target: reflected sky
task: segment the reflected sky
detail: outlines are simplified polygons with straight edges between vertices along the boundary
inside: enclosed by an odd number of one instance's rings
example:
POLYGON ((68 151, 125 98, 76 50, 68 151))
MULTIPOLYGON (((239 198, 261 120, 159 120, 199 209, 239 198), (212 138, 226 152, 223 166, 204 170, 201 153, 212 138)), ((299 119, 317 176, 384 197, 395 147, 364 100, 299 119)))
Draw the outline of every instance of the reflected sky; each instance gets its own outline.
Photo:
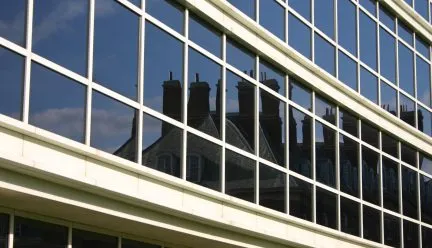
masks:
POLYGON ((7 49, 0 46, 0 113, 17 119, 21 119, 22 103, 22 94, 24 74, 24 58, 21 56, 7 49))
POLYGON ((222 33, 215 29, 209 24, 195 15, 191 14, 189 21, 189 38, 196 43, 208 51, 209 51, 218 57, 221 57, 222 53, 222 33))
POLYGON ((374 75, 369 71, 363 67, 361 67, 360 72, 360 90, 361 94, 371 101, 377 104, 378 104, 378 80, 376 76, 374 75))
POLYGON ((25 46, 25 36, 26 16, 25 11, 26 13, 27 0, 20 0, 8 1, 4 0, 0 2, 0 36, 5 38, 21 46, 25 46))
MULTIPOLYGON (((377 43, 376 26, 377 24, 371 18, 361 11, 360 14, 360 24, 359 22, 360 30, 360 59, 370 67, 375 70, 377 69, 377 56, 376 41, 377 43)), ((365 0, 368 1, 370 0, 365 0)))
POLYGON ((335 61, 335 47, 319 35, 315 34, 315 64, 316 64, 334 76, 336 72, 335 69, 336 64, 335 61))
POLYGON ((148 13, 179 33, 183 34, 184 30, 184 8, 171 0, 158 0, 156 1, 146 1, 146 12, 148 13))
POLYGON ((356 18, 356 6, 350 1, 338 1, 338 41, 340 45, 341 45, 355 56, 357 53, 357 34, 356 29, 357 31, 356 18))
POLYGON ((334 25, 334 2, 336 1, 330 0, 320 0, 314 2, 314 16, 315 26, 318 28, 331 38, 334 39, 335 30, 334 25))
POLYGON ((338 64, 339 65, 338 72, 339 80, 354 90, 357 91, 357 63, 341 51, 339 51, 338 64))
POLYGON ((382 76, 389 80, 396 85, 396 43, 395 39, 392 35, 382 28, 380 28, 380 68, 382 76))
POLYGON ((288 32, 289 32, 288 37, 288 44, 307 58, 311 59, 311 36, 312 38, 311 29, 296 17, 290 13, 289 14, 288 21, 289 25, 288 32))
POLYGON ((399 43, 398 52, 399 50, 399 87, 404 90, 408 93, 412 95, 414 95, 414 61, 413 52, 407 47, 401 43, 399 43))
POLYGON ((267 0, 263 1, 260 1, 260 13, 259 20, 261 25, 267 29, 276 36, 283 41, 285 40, 285 9, 279 3, 274 0, 267 0))

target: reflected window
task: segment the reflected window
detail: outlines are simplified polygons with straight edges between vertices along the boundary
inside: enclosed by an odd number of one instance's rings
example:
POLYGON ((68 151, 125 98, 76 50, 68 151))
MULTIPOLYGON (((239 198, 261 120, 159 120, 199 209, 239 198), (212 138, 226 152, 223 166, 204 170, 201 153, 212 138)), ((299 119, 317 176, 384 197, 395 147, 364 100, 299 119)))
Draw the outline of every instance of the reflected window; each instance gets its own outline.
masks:
POLYGON ((382 161, 383 179, 383 203, 384 207, 395 212, 399 212, 399 175, 398 164, 392 160, 389 159, 383 156, 382 161))
POLYGON ((312 221, 312 205, 313 207, 312 198, 312 185, 309 183, 292 176, 290 176, 289 181, 289 201, 290 199, 289 208, 290 206, 289 214, 298 218, 304 219, 305 220, 312 221))
POLYGON ((421 175, 423 176, 420 176, 420 187, 421 207, 421 220, 426 223, 432 225, 432 208, 429 206, 432 206, 432 179, 426 176, 421 175))
MULTIPOLYGON (((189 64, 188 68, 189 86, 189 97, 187 105, 188 109, 187 113, 188 117, 188 125, 219 139, 220 135, 221 94, 220 90, 221 70, 221 66, 195 50, 189 47, 189 64)), ((166 104, 170 104, 171 99, 167 99, 166 104)), ((180 111, 181 107, 176 106, 180 111)))
POLYGON ((336 105, 330 102, 326 99, 317 94, 315 96, 315 114, 320 117, 332 124, 335 125, 336 123, 336 105))
POLYGON ((337 198, 335 194, 321 188, 317 187, 316 192, 316 223, 330 228, 337 229, 337 206, 336 208, 337 202, 337 198))
POLYGON ((376 242, 380 243, 381 241, 381 215, 380 211, 370 207, 363 205, 363 238, 376 242))
POLYGON ((431 79, 430 64, 428 63, 418 56, 416 56, 416 70, 417 92, 417 99, 419 100, 427 106, 430 107, 431 105, 431 87, 430 85, 431 79))
POLYGON ((430 229, 427 227, 422 226, 422 247, 425 248, 431 248, 432 246, 432 229, 430 229))
POLYGON ((397 110, 398 112, 397 103, 397 91, 392 87, 383 81, 381 81, 381 107, 388 112, 396 116, 397 116, 397 110))
POLYGON ((360 236, 360 215, 359 211, 360 211, 359 203, 356 202, 348 199, 348 198, 341 197, 340 200, 340 205, 341 217, 340 215, 341 221, 341 231, 351 235, 360 236))
POLYGON ((338 76, 340 81, 354 90, 357 91, 357 64, 356 62, 341 51, 339 51, 338 64, 339 68, 338 69, 338 76))
POLYGON ((399 43, 399 87, 401 88, 408 93, 412 95, 414 95, 414 61, 413 52, 407 47, 401 43, 399 43))
POLYGON ((401 145, 401 160, 410 165, 414 167, 417 167, 417 153, 415 149, 407 144, 402 142, 401 145))
POLYGON ((394 216, 393 216, 386 213, 384 215, 384 244, 389 246, 396 247, 400 247, 400 236, 401 238, 400 232, 400 228, 401 222, 400 224, 400 219, 394 216))
POLYGON ((217 30, 205 21, 196 16, 191 13, 189 21, 189 38, 194 42, 213 54, 218 57, 221 57, 222 53, 222 36, 221 32, 217 30))
POLYGON ((255 78, 255 55, 250 51, 235 41, 228 38, 227 41, 227 46, 226 51, 227 55, 227 62, 229 63, 241 71, 253 78, 255 78))
POLYGON ((403 233, 404 247, 419 247, 419 225, 409 221, 405 220, 403 220, 403 233))
POLYGON ((137 99, 138 60, 139 22, 139 18, 136 14, 124 7, 119 3, 112 1, 96 1, 95 9, 94 38, 94 81, 99 83, 108 88, 135 100, 137 99))
POLYGON ((421 36, 416 34, 416 40, 415 38, 416 44, 415 42, 416 50, 426 58, 429 59, 430 57, 429 46, 428 42, 425 41, 421 36))
POLYGON ((74 229, 72 231, 72 244, 74 248, 92 248, 97 247, 112 248, 116 248, 118 242, 116 237, 82 230, 74 229))
POLYGON ((259 170, 259 205, 278 211, 285 213, 286 189, 286 174, 280 171, 266 165, 260 163, 259 170))
POLYGON ((315 58, 315 63, 326 71, 334 76, 335 76, 335 49, 333 45, 332 45, 327 41, 319 35, 315 34, 315 52, 314 54, 315 58))
POLYGON ((314 4, 315 11, 314 12, 314 20, 316 27, 320 29, 322 31, 328 36, 332 39, 334 39, 334 32, 335 34, 334 27, 334 8, 335 10, 334 2, 336 1, 330 0, 322 0, 318 1, 315 1, 314 4))
POLYGON ((256 20, 255 19, 255 12, 256 12, 255 8, 256 4, 255 5, 255 0, 228 0, 231 4, 244 13, 252 19, 256 20))
POLYGON ((226 76, 226 121, 225 125, 226 135, 226 142, 248 152, 253 153, 255 149, 255 107, 255 91, 256 89, 254 85, 244 79, 229 71, 227 71, 226 76))
POLYGON ((29 123, 39 127, 79 142, 84 142, 85 128, 86 87, 83 85, 52 71, 45 67, 33 62, 31 73, 30 105, 29 116, 29 123))
POLYGON ((25 46, 26 30, 26 20, 27 4, 27 0, 15 0, 13 1, 2 1, 0 4, 0 23, 2 24, 0 27, 0 36, 21 46, 25 46))
POLYGON ((128 239, 126 239, 122 238, 121 243, 121 248, 161 248, 161 246, 152 244, 145 243, 128 239))
POLYGON ((380 71, 382 75, 396 85, 396 41, 394 36, 387 32, 384 28, 380 28, 380 71))
POLYGON ((24 68, 24 58, 21 56, 7 49, 0 46, 0 113, 16 119, 21 119, 22 111, 22 94, 23 90, 24 68))
POLYGON ((335 187, 336 183, 335 159, 336 149, 336 132, 332 129, 321 123, 317 121, 315 123, 315 153, 316 161, 315 159, 316 167, 316 179, 320 182, 332 187, 335 187))
MULTIPOLYGON (((84 76, 87 74, 87 49, 88 17, 88 0, 66 0, 62 1, 50 0, 45 1, 35 1, 34 4, 32 47, 32 51, 56 63, 84 76)), ((111 2, 107 1, 102 1, 102 7, 109 7, 111 2)))
POLYGON ((226 149, 225 156, 225 193, 232 196, 251 202, 255 202, 255 177, 256 165, 255 161, 239 154, 226 149))
POLYGON ((363 199, 371 203, 378 205, 380 204, 380 185, 379 170, 380 172, 379 163, 379 154, 364 146, 362 146, 362 185, 363 199))
POLYGON ((432 114, 431 112, 420 105, 418 103, 417 108, 418 106, 418 113, 417 111, 418 118, 417 116, 418 122, 418 129, 424 133, 430 136, 432 136, 432 114))
POLYGON ((144 113, 143 120, 143 126, 142 145, 143 149, 142 154, 142 164, 146 166, 174 176, 179 177, 181 172, 180 165, 182 136, 183 132, 182 129, 144 113))
POLYGON ((395 26, 396 28, 395 20, 395 16, 391 13, 384 7, 380 3, 380 9, 379 18, 381 22, 391 30, 395 32, 395 26))
POLYGON ((414 101, 405 95, 401 93, 399 95, 400 104, 399 102, 400 115, 400 119, 401 119, 410 125, 414 127, 416 126, 416 116, 415 105, 414 101))
POLYGON ((292 8, 309 21, 311 21, 311 0, 288 0, 288 5, 292 8))
POLYGON ((421 152, 419 154, 419 164, 420 168, 419 169, 427 173, 432 175, 432 157, 425 154, 421 152))
POLYGON ((312 154, 312 117, 309 116, 294 108, 290 106, 289 111, 289 153, 290 151, 289 157, 290 161, 289 165, 290 167, 289 169, 307 177, 312 178, 311 158, 312 154))
POLYGON ((312 111, 311 102, 312 97, 312 93, 310 89, 305 87, 304 85, 292 77, 290 77, 289 86, 289 99, 304 108, 310 111, 312 111))
POLYGON ((7 248, 8 246, 9 227, 9 215, 7 214, 1 214, 0 212, 0 248, 7 248))
POLYGON ((382 150, 388 154, 396 158, 398 158, 398 142, 395 138, 384 132, 382 132, 382 150))
POLYGON ((352 135, 358 137, 358 118, 352 113, 340 107, 339 110, 339 128, 352 135))
POLYGON ((104 151, 129 160, 132 161, 136 161, 136 125, 137 121, 136 116, 136 110, 113 99, 100 93, 93 91, 92 99, 91 124, 91 146, 104 151))
MULTIPOLYGON (((288 44, 304 56, 309 59, 311 59, 311 46, 312 38, 311 29, 304 23, 292 14, 290 12, 289 14, 288 22, 289 26, 288 31, 289 32, 288 37, 288 44)), ((305 0, 296 0, 303 2, 305 0)))
POLYGON ((399 19, 398 20, 398 36, 404 40, 405 41, 412 46, 413 46, 413 31, 404 23, 399 19))
POLYGON ((408 216, 414 219, 418 218, 418 208, 417 198, 418 194, 417 179, 417 173, 414 171, 404 166, 402 168, 402 193, 403 215, 408 216))
POLYGON ((272 90, 284 96, 285 94, 285 76, 283 72, 269 63, 264 60, 265 59, 260 58, 259 70, 260 74, 260 82, 271 89, 272 90))
POLYGON ((369 71, 363 67, 361 67, 360 72, 360 90, 361 94, 374 103, 378 104, 378 80, 376 76, 374 75, 369 71))
POLYGON ((36 247, 53 248, 62 247, 66 247, 68 243, 68 229, 67 227, 40 221, 31 219, 24 218, 16 216, 14 219, 14 232, 13 247, 19 248, 36 247))
MULTIPOLYGON (((375 70, 377 69, 377 45, 376 22, 371 19, 371 18, 361 11, 360 12, 360 25, 359 23, 360 29, 360 59, 370 67, 375 70)), ((371 0, 366 0, 364 1, 368 2, 371 0)))
MULTIPOLYGON (((182 101, 183 69, 183 43, 173 37, 147 21, 145 29, 145 47, 144 58, 147 62, 144 66, 144 105, 145 105, 178 121, 181 121, 182 109, 181 111, 182 101)), ((153 2, 160 2, 158 1, 150 1, 153 2)))
POLYGON ((357 31, 356 18, 356 6, 350 1, 338 1, 338 15, 337 19, 338 23, 338 43, 352 54, 356 56, 357 54, 357 34, 356 29, 357 31))
POLYGON ((339 140, 339 145, 340 153, 339 151, 340 161, 340 190, 348 194, 358 197, 359 193, 359 144, 355 141, 351 139, 346 136, 340 135, 339 140))
MULTIPOLYGON (((184 9, 182 6, 171 0, 164 0, 150 1, 146 0, 146 12, 148 13, 179 33, 183 34, 184 30, 184 9)), ((146 36, 146 38, 150 36, 146 36)))
POLYGON ((267 0, 263 1, 259 1, 260 7, 260 11, 259 20, 260 24, 280 39, 285 41, 285 8, 280 5, 277 1, 273 0, 267 0))
POLYGON ((362 6, 374 16, 376 16, 376 0, 359 0, 361 6, 362 6))

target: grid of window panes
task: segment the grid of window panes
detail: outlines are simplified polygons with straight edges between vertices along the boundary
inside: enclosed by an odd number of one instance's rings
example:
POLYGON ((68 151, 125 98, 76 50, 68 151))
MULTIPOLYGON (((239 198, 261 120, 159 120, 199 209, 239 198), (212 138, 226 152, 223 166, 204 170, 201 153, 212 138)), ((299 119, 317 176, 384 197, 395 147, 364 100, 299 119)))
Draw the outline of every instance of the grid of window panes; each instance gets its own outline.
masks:
MULTIPOLYGON (((278 211, 356 236, 393 246, 416 247, 423 240, 424 248, 432 231, 432 158, 373 125, 349 110, 334 104, 332 99, 309 88, 308 83, 288 74, 264 56, 260 56, 237 39, 227 36, 211 23, 174 1, 168 0, 139 2, 82 0, 54 1, 17 1, 1 1, 0 18, 9 29, 0 29, 1 113, 123 158, 205 187, 278 211)), ((396 87, 390 80, 380 76, 365 62, 341 63, 343 70, 326 62, 333 56, 310 51, 327 69, 354 81, 353 85, 358 85, 358 78, 382 94, 366 93, 377 98, 400 99, 400 106, 386 101, 382 108, 395 111, 410 125, 431 129, 429 106, 418 102, 426 110, 419 118, 413 98, 396 87)), ((301 7, 305 0, 290 2, 288 21, 310 30, 292 32, 314 38, 315 47, 327 52, 340 53, 335 60, 357 61, 348 50, 329 40, 327 33, 336 33, 335 29, 312 28, 307 19, 329 18, 324 15, 314 18, 298 14, 311 9, 301 7)), ((373 27, 372 33, 386 32, 400 55, 405 48, 415 67, 420 69, 419 60, 429 69, 429 57, 412 49, 417 46, 412 33, 411 43, 394 37, 389 22, 394 24, 393 31, 401 25, 393 18, 387 19, 377 32, 376 18, 368 11, 378 4, 361 1, 361 7, 352 6, 357 14, 373 27)), ((352 15, 345 12, 346 24, 352 15)), ((366 61, 375 55, 367 54, 366 61)), ((320 6, 323 11, 329 6, 320 6)), ((360 50, 355 44, 354 51, 360 50)), ((350 4, 354 2, 338 0, 350 4)))
MULTIPOLYGON (((286 43, 347 86, 399 118, 428 135, 432 137, 431 122, 431 66, 430 45, 428 41, 420 35, 412 30, 410 26, 394 15, 386 6, 375 0, 274 0, 259 1, 259 5, 253 0, 247 1, 237 0, 226 0, 250 17, 282 41, 286 43), (427 124, 421 123, 423 119, 427 124)), ((414 3, 422 7, 417 8, 428 12, 428 0, 418 0, 414 3)))
POLYGON ((406 3, 414 9, 422 18, 431 23, 432 23, 431 15, 432 11, 432 3, 428 0, 404 0, 405 4, 406 3))

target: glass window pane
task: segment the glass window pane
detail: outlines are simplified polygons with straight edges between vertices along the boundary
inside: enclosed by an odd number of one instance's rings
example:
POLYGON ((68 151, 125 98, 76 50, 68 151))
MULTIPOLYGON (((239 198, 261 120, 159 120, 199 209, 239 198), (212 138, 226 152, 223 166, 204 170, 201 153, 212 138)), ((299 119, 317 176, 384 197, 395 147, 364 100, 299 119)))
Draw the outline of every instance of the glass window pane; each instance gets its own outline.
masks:
POLYGON ((336 105, 331 102, 317 94, 315 96, 315 114, 320 117, 332 124, 336 125, 336 105))
POLYGON ((396 27, 395 20, 395 16, 390 12, 382 5, 380 5, 380 9, 379 18, 381 22, 382 23, 387 26, 390 30, 395 31, 395 25, 396 27))
POLYGON ((362 145, 362 183, 363 199, 374 204, 379 205, 380 203, 379 168, 379 155, 374 151, 362 145))
POLYGON ((316 179, 320 182, 332 187, 335 187, 336 183, 335 160, 336 148, 336 132, 332 129, 316 121, 315 124, 315 137, 316 169, 316 179))
POLYGON ((398 36, 402 38, 405 41, 412 46, 413 46, 413 31, 404 23, 398 19, 398 36))
POLYGON ((129 160, 132 161, 136 161, 136 138, 136 111, 132 108, 93 90, 92 102, 91 121, 91 146, 104 151, 129 160))
POLYGON ((30 100, 29 123, 39 127, 79 142, 84 142, 85 129, 86 87, 83 85, 50 70, 36 63, 32 63, 31 78, 30 100), (52 94, 47 94, 49 92, 52 94))
POLYGON ((260 92, 260 111, 259 122, 260 126, 259 133, 259 156, 267 160, 280 165, 285 166, 285 154, 284 150, 285 144, 285 112, 284 103, 272 95, 261 89, 260 92))
POLYGON ((363 120, 362 120, 361 124, 362 140, 366 142, 371 145, 376 146, 374 147, 379 148, 379 133, 378 129, 374 127, 370 124, 363 120))
POLYGON ((9 227, 9 215, 0 213, 0 248, 7 248, 8 246, 9 227))
POLYGON ((306 87, 301 83, 292 77, 290 77, 289 95, 289 99, 291 100, 302 107, 310 111, 312 111, 311 102, 312 95, 311 90, 306 87))
MULTIPOLYGON (((360 59, 370 67, 375 70, 377 69, 377 50, 376 23, 369 17, 365 13, 361 12, 360 13, 360 59)), ((365 0, 368 1, 370 0, 365 0)))
POLYGON ((142 145, 143 149, 142 154, 142 163, 143 165, 180 178, 180 172, 182 135, 183 131, 179 128, 164 121, 158 119, 147 114, 144 114, 143 119, 143 126, 142 145))
POLYGON ((427 106, 431 106, 431 90, 430 83, 431 81, 430 64, 428 63, 418 56, 416 56, 416 69, 417 91, 417 99, 419 100, 427 106))
MULTIPOLYGON (((187 113, 188 117, 188 125, 214 137, 219 138, 220 136, 220 124, 221 102, 221 96, 219 87, 219 83, 221 79, 221 74, 222 70, 221 66, 193 49, 189 47, 189 71, 188 75, 189 79, 189 90, 188 109, 187 113)), ((168 98, 167 102, 171 100, 168 98)))
POLYGON ((416 219, 418 218, 418 214, 417 207, 418 207, 417 200, 418 193, 417 180, 417 173, 414 171, 404 166, 402 166, 402 195, 403 213, 404 215, 416 219))
MULTIPOLYGON (((32 51, 56 63, 84 76, 87 74, 87 44, 88 22, 88 0, 66 0, 62 1, 50 0, 45 1, 35 1, 34 4, 32 47, 32 51)), ((102 1, 103 7, 109 7, 111 2, 106 1, 102 1)))
POLYGON ((425 248, 431 248, 432 246, 432 229, 430 229, 426 227, 423 226, 422 229, 422 247, 425 248))
POLYGON ((396 85, 396 44, 395 37, 386 31, 382 28, 380 28, 380 67, 381 73, 385 78, 389 80, 396 85))
POLYGON ((227 62, 229 63, 238 69, 253 78, 255 77, 255 55, 250 51, 238 43, 228 38, 227 41, 227 46, 226 50, 227 56, 227 62))
POLYGON ((341 197, 340 199, 341 217, 340 215, 341 221, 341 231, 352 235, 359 236, 360 236, 360 212, 359 214, 360 207, 358 203, 347 198, 341 197))
POLYGON ((181 117, 183 72, 183 44, 175 38, 151 24, 147 21, 145 31, 145 50, 144 57, 145 61, 151 61, 151 63, 145 63, 144 68, 144 105, 145 105, 174 119, 180 121, 181 117))
POLYGON ((338 1, 338 41, 340 45, 346 49, 352 54, 356 56, 357 54, 357 34, 356 29, 357 31, 356 18, 356 6, 350 1, 338 1))
POLYGON ((360 72, 360 83, 361 87, 360 89, 361 95, 365 96, 366 98, 375 103, 378 104, 378 81, 377 77, 363 67, 361 67, 360 72))
POLYGON ((226 131, 226 142, 251 153, 255 150, 255 133, 254 129, 255 113, 254 107, 250 107, 255 105, 255 86, 244 79, 229 71, 226 71, 226 121, 225 125, 226 131))
POLYGON ((292 8, 309 21, 311 21, 311 0, 288 0, 288 5, 292 8))
POLYGON ((416 150, 407 144, 405 143, 401 143, 401 160, 409 164, 414 167, 417 167, 417 154, 416 150))
POLYGON ((366 239, 376 242, 380 242, 381 240, 381 212, 373 208, 363 205, 363 237, 366 239))
POLYGON ((428 177, 421 175, 420 178, 420 184, 421 204, 421 221, 432 225, 432 208, 429 206, 432 206, 432 179, 428 177))
POLYGON ((362 6, 374 16, 376 16, 376 1, 374 0, 359 0, 361 6, 362 6))
POLYGON ((53 248, 62 247, 66 247, 68 243, 68 229, 66 226, 62 226, 45 222, 20 217, 16 216, 14 220, 15 232, 14 231, 13 247, 18 248, 36 247, 53 248))
POLYGON ((220 58, 222 54, 222 35, 220 31, 215 29, 209 24, 207 22, 192 14, 191 13, 189 20, 189 37, 191 40, 212 53, 220 58))
POLYGON ((396 116, 397 116, 397 109, 398 111, 397 104, 397 91, 392 87, 383 81, 381 81, 381 107, 390 113, 396 116))
POLYGON ((358 137, 358 119, 355 115, 340 107, 339 110, 339 128, 340 128, 345 131, 354 136, 358 137))
POLYGON ((430 58, 429 44, 420 36, 416 34, 416 50, 420 53, 425 57, 428 59, 430 58))
POLYGON ((417 111, 418 117, 418 129, 426 134, 430 136, 432 136, 432 113, 426 109, 421 106, 422 105, 417 105, 418 107, 418 113, 417 111))
POLYGON ((72 244, 74 248, 92 248, 97 247, 112 248, 116 248, 118 242, 116 237, 87 231, 75 229, 73 229, 72 232, 72 244))
POLYGON ((226 149, 225 158, 225 193, 232 196, 251 202, 255 202, 255 185, 256 165, 255 161, 239 154, 226 149))
POLYGON ((259 20, 260 24, 280 39, 285 41, 285 8, 280 5, 279 3, 274 0, 267 0, 265 1, 260 1, 260 13, 259 20))
POLYGON ((400 224, 400 219, 394 216, 388 214, 384 214, 384 244, 389 246, 396 247, 400 247, 400 228, 401 222, 400 224))
POLYGON ((408 93, 412 95, 414 95, 414 61, 413 52, 407 47, 401 43, 399 43, 399 87, 406 91, 408 93))
POLYGON ((415 105, 414 101, 409 98, 403 94, 401 93, 399 94, 400 106, 400 119, 401 119, 412 126, 415 127, 416 123, 415 112, 415 105))
MULTIPOLYGON (((141 0, 128 0, 131 2, 137 6, 137 7, 141 8, 141 0)), ((144 1, 146 0, 142 0, 144 1)))
MULTIPOLYGON (((289 19, 288 21, 289 25, 288 32, 289 32, 288 37, 288 44, 304 56, 309 59, 311 59, 311 41, 312 37, 311 30, 306 24, 301 21, 296 17, 289 12, 289 19)), ((300 0, 303 1, 305 0, 300 0)))
POLYGON ((404 247, 419 247, 419 225, 409 221, 405 220, 403 222, 403 229, 404 243, 404 247))
POLYGON ((138 63, 139 17, 131 11, 124 7, 119 3, 108 1, 96 1, 95 11, 94 44, 94 81, 99 83, 106 87, 130 98, 136 100, 137 96, 138 63), (107 15, 106 8, 110 8, 111 11, 107 15))
POLYGON ((398 164, 392 160, 389 159, 383 156, 382 160, 383 174, 383 195, 384 207, 395 212, 399 212, 399 175, 398 164))
POLYGON ((285 212, 286 182, 286 174, 280 171, 266 165, 260 163, 259 172, 259 205, 270 208, 281 212, 285 212))
POLYGON ((414 1, 415 7, 416 12, 420 14, 424 19, 429 20, 428 11, 429 0, 416 0, 414 1))
POLYGON ((229 2, 244 13, 251 18, 255 20, 255 9, 256 3, 255 5, 255 0, 228 0, 228 2, 229 2))
POLYGON ((285 94, 285 74, 280 70, 264 60, 264 59, 260 58, 259 70, 260 74, 260 82, 274 91, 284 96, 285 94))
POLYGON ((336 195, 326 190, 317 187, 316 192, 316 223, 330 228, 337 229, 337 206, 336 208, 337 203, 337 199, 336 195))
POLYGON ((187 136, 187 140, 186 179, 189 181, 208 188, 214 190, 219 191, 221 186, 220 179, 220 167, 221 147, 194 134, 188 133, 187 136))
POLYGON ((23 80, 24 78, 24 62, 25 62, 23 57, 7 49, 0 46, 0 113, 16 119, 21 119, 22 105, 23 80))
POLYGON ((179 33, 183 34, 184 26, 184 9, 182 6, 171 0, 159 0, 157 1, 146 1, 146 12, 148 13, 162 22, 179 33))
POLYGON ((290 175, 289 182, 289 198, 290 202, 289 205, 290 209, 289 214, 298 218, 300 218, 305 220, 312 221, 312 205, 313 207, 312 198, 312 185, 304 181, 290 175))
POLYGON ((338 76, 340 81, 354 90, 357 91, 357 63, 341 51, 339 51, 338 64, 339 68, 338 69, 338 76))
POLYGON ((27 4, 27 0, 15 0, 13 1, 1 1, 0 6, 0 23, 3 25, 0 25, 0 36, 22 46, 25 46, 25 42, 26 34, 25 36, 26 20, 27 4))
POLYGON ((384 132, 382 132, 382 150, 388 154, 396 158, 398 158, 398 140, 397 140, 392 136, 384 132))
POLYGON ((432 175, 432 157, 421 152, 419 154, 419 165, 421 170, 432 175))
POLYGON ((330 0, 322 0, 318 1, 315 1, 314 4, 315 11, 314 12, 315 17, 314 22, 315 20, 315 26, 325 33, 328 36, 333 39, 334 39, 334 8, 335 10, 334 2, 336 1, 330 0))
POLYGON ((319 35, 315 35, 315 63, 329 73, 333 75, 335 75, 335 49, 332 45, 319 35))
POLYGON ((145 243, 137 241, 127 239, 123 238, 122 239, 121 244, 121 248, 159 248, 162 246, 151 244, 145 243))
POLYGON ((351 195, 358 197, 359 193, 359 152, 358 154, 359 144, 346 136, 340 135, 339 139, 340 159, 340 190, 351 195))
POLYGON ((311 160, 312 152, 312 141, 311 137, 312 131, 312 118, 309 116, 290 106, 289 113, 289 129, 290 127, 289 136, 289 146, 290 170, 294 171, 304 176, 311 178, 312 176, 311 160))

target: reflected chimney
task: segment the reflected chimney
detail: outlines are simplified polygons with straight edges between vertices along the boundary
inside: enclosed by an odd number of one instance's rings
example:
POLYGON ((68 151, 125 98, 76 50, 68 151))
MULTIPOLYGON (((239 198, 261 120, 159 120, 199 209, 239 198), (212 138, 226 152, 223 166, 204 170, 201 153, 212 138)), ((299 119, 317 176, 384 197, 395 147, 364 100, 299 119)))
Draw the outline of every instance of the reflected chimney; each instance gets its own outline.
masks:
POLYGON ((253 105, 255 101, 254 100, 254 87, 251 83, 247 82, 244 80, 240 81, 239 80, 237 87, 238 91, 239 111, 241 116, 246 116, 253 117, 254 115, 254 109, 255 109, 253 105))
MULTIPOLYGON (((178 121, 181 121, 182 91, 181 84, 179 80, 174 80, 172 71, 169 75, 169 80, 163 82, 163 114, 164 114, 178 121)), ((170 125, 166 124, 165 125, 165 121, 162 127, 162 135, 165 135, 169 130, 170 125)))
POLYGON ((208 82, 201 82, 199 78, 199 74, 197 72, 196 75, 195 82, 190 83, 190 93, 188 105, 188 118, 202 118, 208 115, 210 110, 209 99, 210 88, 208 82))

